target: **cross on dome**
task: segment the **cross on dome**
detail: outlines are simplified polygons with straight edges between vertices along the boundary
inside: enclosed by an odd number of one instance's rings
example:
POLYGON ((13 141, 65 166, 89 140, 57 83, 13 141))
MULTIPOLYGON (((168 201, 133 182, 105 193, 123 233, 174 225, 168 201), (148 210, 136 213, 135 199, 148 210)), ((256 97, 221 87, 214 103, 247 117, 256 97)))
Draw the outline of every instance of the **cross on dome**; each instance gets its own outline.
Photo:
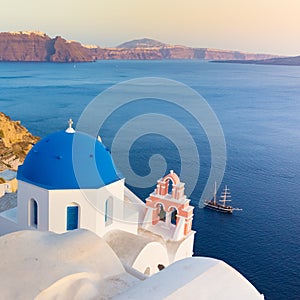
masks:
POLYGON ((68 133, 75 133, 75 131, 72 126, 73 124, 73 120, 70 118, 68 122, 69 126, 66 130, 65 132, 68 133))

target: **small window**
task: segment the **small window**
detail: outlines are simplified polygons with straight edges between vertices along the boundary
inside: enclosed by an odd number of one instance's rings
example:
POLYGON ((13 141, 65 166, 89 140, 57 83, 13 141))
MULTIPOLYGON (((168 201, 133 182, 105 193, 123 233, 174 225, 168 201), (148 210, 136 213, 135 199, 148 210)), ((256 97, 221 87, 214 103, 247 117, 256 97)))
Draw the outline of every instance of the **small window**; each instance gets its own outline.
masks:
POLYGON ((36 200, 32 199, 30 200, 29 215, 29 226, 37 228, 38 226, 38 205, 36 200))
POLYGON ((105 202, 105 226, 109 226, 108 225, 112 224, 113 220, 113 198, 109 197, 105 202))
POLYGON ((79 209, 78 211, 78 206, 68 206, 67 209, 67 230, 73 230, 78 229, 78 215, 79 209))

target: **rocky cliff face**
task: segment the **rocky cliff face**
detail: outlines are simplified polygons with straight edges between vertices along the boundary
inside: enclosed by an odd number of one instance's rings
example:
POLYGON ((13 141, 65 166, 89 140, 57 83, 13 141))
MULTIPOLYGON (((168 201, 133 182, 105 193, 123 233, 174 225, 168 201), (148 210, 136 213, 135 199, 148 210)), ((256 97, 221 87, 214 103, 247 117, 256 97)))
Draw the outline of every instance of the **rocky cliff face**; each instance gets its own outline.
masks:
POLYGON ((149 60, 172 59, 191 59, 214 60, 251 60, 266 59, 274 57, 274 55, 258 54, 245 53, 236 51, 228 51, 215 49, 201 48, 195 48, 169 45, 152 39, 142 39, 130 41, 122 44, 115 48, 105 48, 84 46, 77 42, 68 41, 59 36, 51 38, 44 33, 38 32, 27 32, 22 31, 18 32, 7 32, 0 33, 0 61, 30 61, 53 62, 90 62, 96 60, 121 59, 126 60, 149 60))
POLYGON ((56 37, 53 41, 53 48, 51 49, 54 53, 49 56, 49 61, 54 62, 88 62, 93 61, 96 59, 92 55, 89 49, 81 45, 80 43, 76 42, 71 42, 67 41, 61 37, 56 37))
POLYGON ((42 62, 84 62, 93 61, 94 59, 87 48, 83 46, 79 43, 66 41, 66 40, 60 37, 51 38, 45 34, 40 32, 25 32, 21 31, 19 32, 4 32, 0 33, 0 61, 19 61, 42 62))
POLYGON ((27 154, 32 147, 39 139, 38 137, 34 136, 24 127, 20 123, 20 121, 13 121, 7 116, 4 113, 0 112, 0 171, 7 169, 17 169, 18 165, 23 162, 27 154))

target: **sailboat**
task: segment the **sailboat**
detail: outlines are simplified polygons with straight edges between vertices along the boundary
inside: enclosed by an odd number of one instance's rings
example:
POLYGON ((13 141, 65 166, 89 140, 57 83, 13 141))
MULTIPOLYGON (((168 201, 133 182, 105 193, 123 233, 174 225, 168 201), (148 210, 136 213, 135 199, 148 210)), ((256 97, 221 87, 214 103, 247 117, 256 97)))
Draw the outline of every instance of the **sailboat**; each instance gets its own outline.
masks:
POLYGON ((226 205, 226 201, 227 202, 231 201, 231 196, 229 188, 228 189, 227 184, 222 192, 220 201, 217 201, 217 193, 216 188, 216 184, 215 182, 215 187, 213 200, 205 200, 204 203, 204 207, 214 210, 224 213, 233 213, 234 210, 243 210, 238 208, 233 208, 232 206, 226 205), (218 203, 221 202, 222 204, 218 203))

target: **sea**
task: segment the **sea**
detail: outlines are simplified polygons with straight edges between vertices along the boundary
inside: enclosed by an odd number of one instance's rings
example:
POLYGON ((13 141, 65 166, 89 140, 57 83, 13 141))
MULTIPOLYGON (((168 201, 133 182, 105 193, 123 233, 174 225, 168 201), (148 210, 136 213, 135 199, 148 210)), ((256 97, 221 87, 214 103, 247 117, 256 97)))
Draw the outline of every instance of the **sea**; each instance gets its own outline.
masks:
MULTIPOLYGON (((110 151, 119 128, 124 129, 129 121, 139 119, 140 124, 144 124, 142 118, 150 115, 159 118, 162 114, 169 117, 155 123, 154 129, 149 130, 140 126, 127 127, 126 137, 137 136, 128 149, 122 149, 122 143, 116 144, 121 152, 128 151, 129 163, 132 173, 140 177, 147 176, 151 170, 151 160, 154 156, 165 159, 162 165, 162 176, 172 169, 180 173, 184 163, 189 164, 194 177, 180 178, 188 185, 190 180, 197 183, 189 196, 194 207, 193 228, 196 232, 194 250, 194 255, 213 257, 224 261, 236 269, 250 281, 267 300, 300 299, 300 90, 300 67, 233 64, 189 60, 151 61, 125 61, 114 60, 89 63, 0 63, 0 111, 19 121, 34 134, 43 137, 52 132, 65 129, 69 118, 73 119, 75 126, 83 112, 95 97, 119 84, 129 80, 144 78, 155 78, 154 90, 159 89, 159 81, 171 80, 175 85, 187 87, 199 95, 199 101, 192 110, 184 106, 187 100, 176 88, 176 97, 183 101, 181 105, 148 96, 143 99, 135 99, 127 110, 122 106, 117 108, 115 118, 102 126, 100 132, 103 141, 110 151), (226 143, 226 161, 224 177, 219 184, 218 196, 224 186, 228 184, 232 197, 232 206, 243 209, 230 215, 223 214, 203 208, 200 200, 212 167, 211 135, 196 122, 194 111, 203 109, 203 98, 218 120, 226 143), (195 142, 199 156, 182 157, 182 149, 178 147, 175 136, 179 137, 189 134, 195 142), (200 171, 195 173, 192 167, 199 162, 200 171), (159 128, 168 128, 166 133, 154 131, 159 128), (174 124, 174 120, 181 126, 182 132, 174 124)), ((138 187, 133 184, 128 186, 144 200, 153 189, 155 181, 151 187, 138 187)), ((121 160, 117 165, 127 175, 121 160)), ((104 105, 114 106, 114 98, 104 105)), ((215 284, 222 279, 214 278, 215 284)), ((122 96, 126 96, 126 89, 122 96)))

